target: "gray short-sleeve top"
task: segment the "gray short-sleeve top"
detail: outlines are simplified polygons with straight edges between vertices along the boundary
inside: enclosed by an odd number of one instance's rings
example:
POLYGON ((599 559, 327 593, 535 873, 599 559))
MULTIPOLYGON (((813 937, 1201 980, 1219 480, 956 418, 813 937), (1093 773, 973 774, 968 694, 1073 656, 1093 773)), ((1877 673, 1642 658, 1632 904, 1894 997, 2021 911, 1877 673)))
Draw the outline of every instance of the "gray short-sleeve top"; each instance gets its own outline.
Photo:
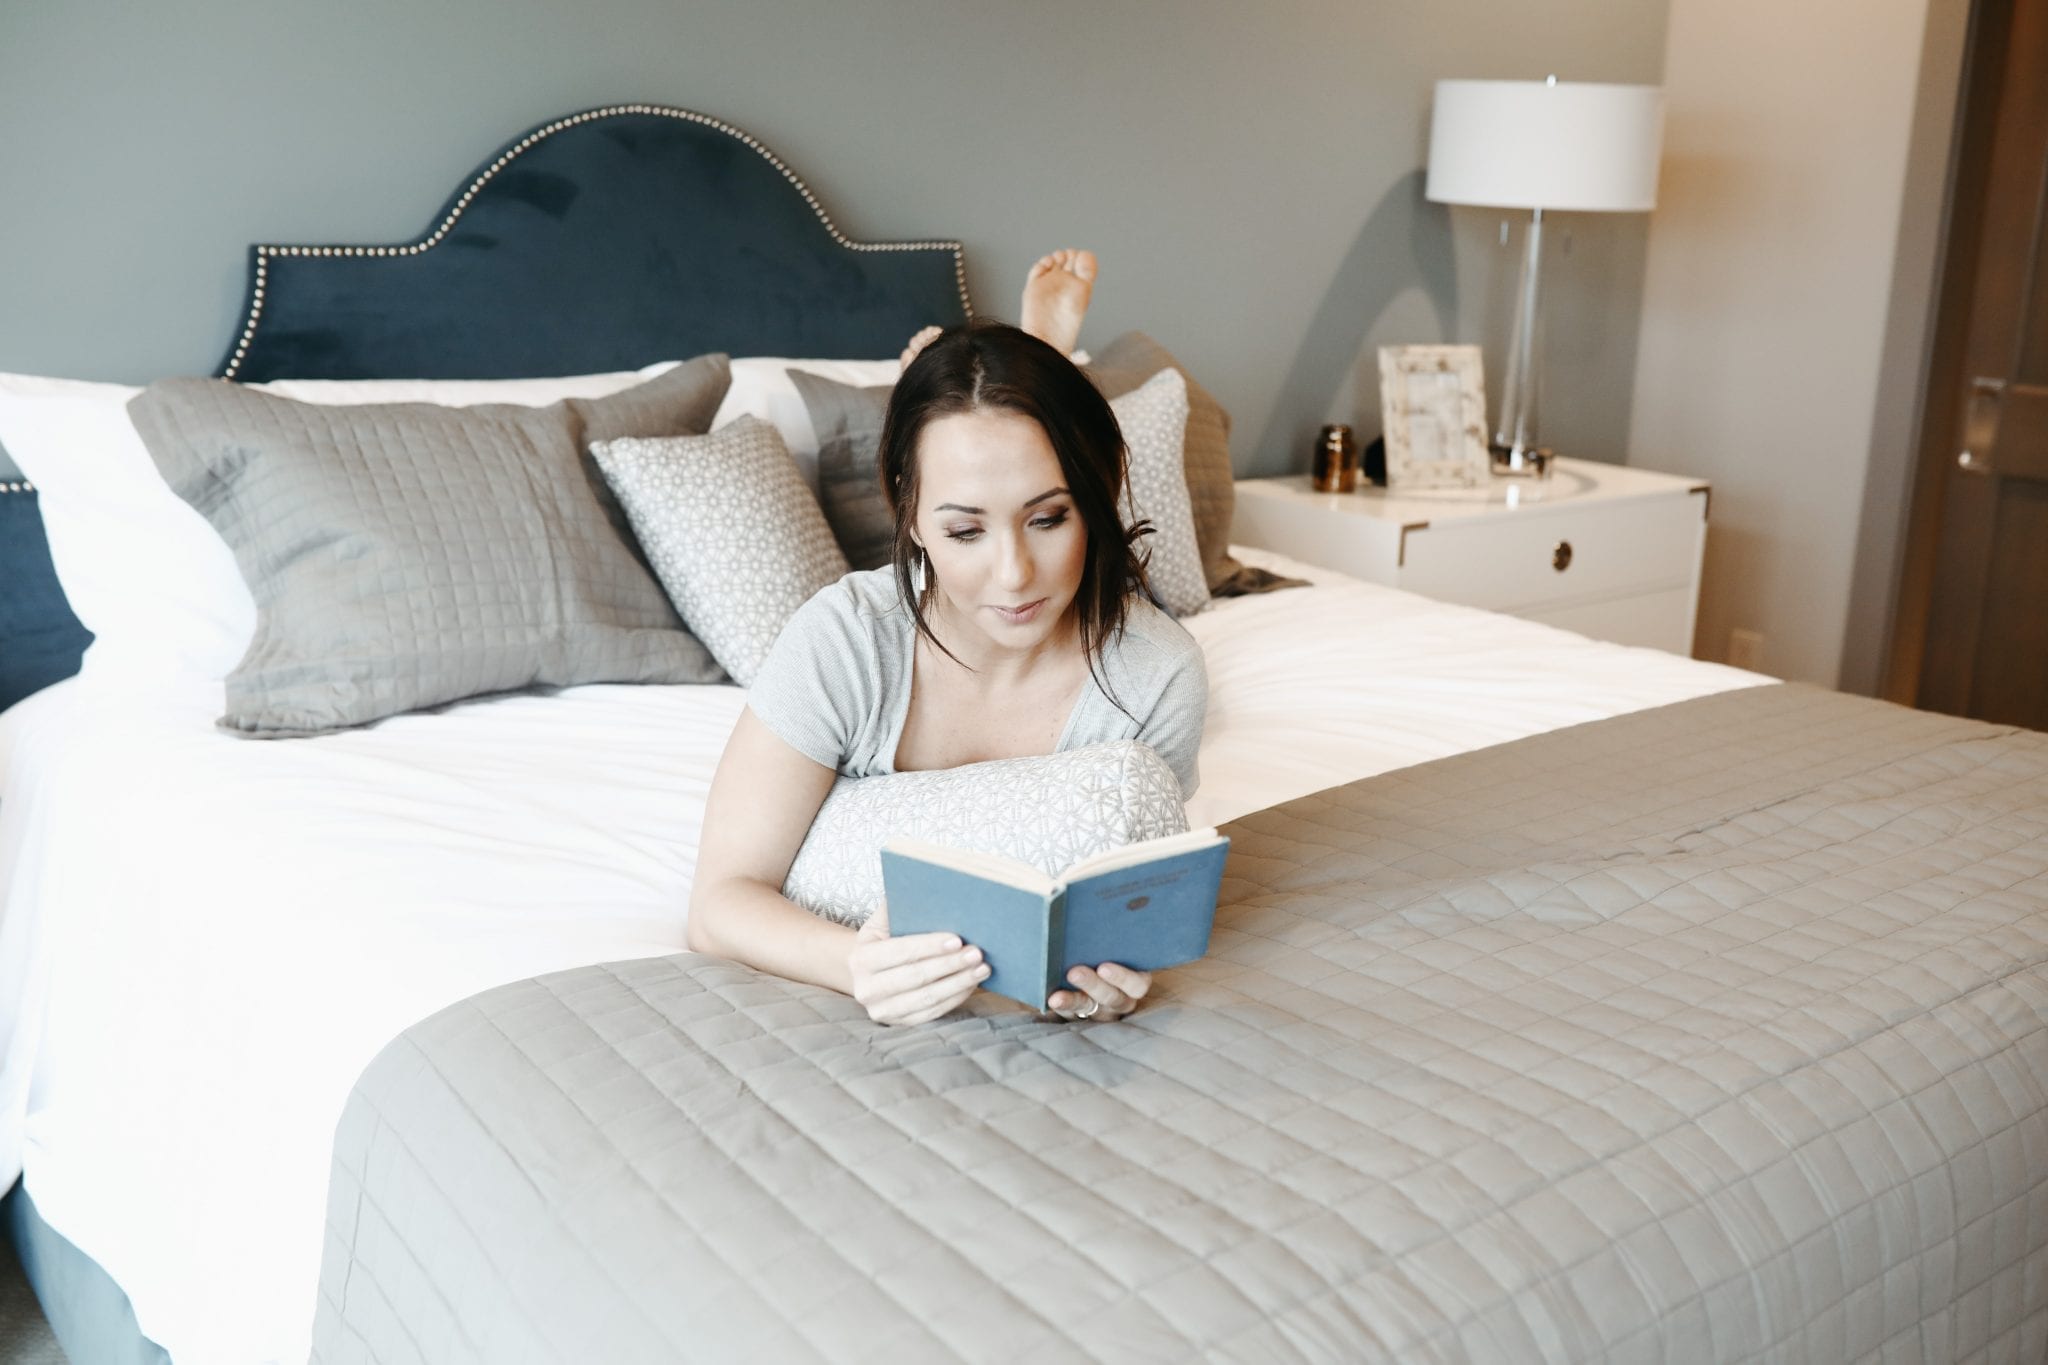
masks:
MULTIPOLYGON (((748 706, 768 728, 798 751, 841 774, 857 777, 891 773, 909 708, 916 631, 910 612, 899 596, 892 566, 849 574, 814 595, 785 625, 749 690, 748 706)), ((1151 746, 1177 775, 1185 799, 1198 784, 1197 754, 1206 713, 1207 679, 1202 649, 1189 633, 1148 600, 1132 602, 1124 631, 1105 648, 1100 673, 1085 684, 1055 748, 1059 751, 1130 738, 1151 746), (1122 709, 1102 689, 1106 680, 1122 709)))

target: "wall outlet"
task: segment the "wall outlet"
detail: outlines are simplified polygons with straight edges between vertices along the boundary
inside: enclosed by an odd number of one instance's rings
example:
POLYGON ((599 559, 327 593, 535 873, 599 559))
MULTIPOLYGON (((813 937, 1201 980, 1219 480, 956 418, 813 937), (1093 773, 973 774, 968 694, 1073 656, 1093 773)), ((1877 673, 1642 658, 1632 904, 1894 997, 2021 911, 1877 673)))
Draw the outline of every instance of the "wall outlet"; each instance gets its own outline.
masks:
POLYGON ((1736 628, 1731 630, 1727 652, 1727 662, 1730 666, 1755 671, 1760 670, 1764 638, 1761 632, 1749 629, 1736 628))

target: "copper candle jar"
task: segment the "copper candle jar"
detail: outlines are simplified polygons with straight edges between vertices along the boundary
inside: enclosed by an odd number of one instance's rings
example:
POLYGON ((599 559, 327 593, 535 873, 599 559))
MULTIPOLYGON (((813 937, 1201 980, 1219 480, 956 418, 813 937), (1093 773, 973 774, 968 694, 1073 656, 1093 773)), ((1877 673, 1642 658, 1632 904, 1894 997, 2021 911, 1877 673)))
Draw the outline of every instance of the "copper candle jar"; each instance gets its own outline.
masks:
POLYGON ((1330 424, 1321 428, 1313 456, 1312 467, 1313 486, 1316 491, 1348 493, 1355 489, 1359 465, 1359 450, 1351 427, 1344 424, 1330 424))

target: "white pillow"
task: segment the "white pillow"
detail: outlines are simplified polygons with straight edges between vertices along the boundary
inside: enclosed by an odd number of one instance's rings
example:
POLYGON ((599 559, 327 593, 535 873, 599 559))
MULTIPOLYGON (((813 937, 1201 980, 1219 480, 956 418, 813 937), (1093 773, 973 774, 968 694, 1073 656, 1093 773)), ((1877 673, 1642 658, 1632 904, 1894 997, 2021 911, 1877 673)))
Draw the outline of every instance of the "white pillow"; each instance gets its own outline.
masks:
POLYGON ((1148 554, 1147 577, 1162 606, 1175 617, 1185 617, 1208 607, 1210 598, 1187 485, 1183 445, 1190 408, 1185 380, 1176 369, 1164 369, 1136 389, 1110 402, 1129 449, 1128 464, 1129 492, 1122 510, 1127 526, 1142 517, 1153 522, 1154 533, 1140 541, 1141 551, 1148 554))
MULTIPOLYGON (((103 681, 153 686, 185 674, 220 681, 238 664, 255 629, 255 604, 226 544, 203 517, 169 489, 127 417, 126 404, 142 390, 130 386, 0 373, 0 443, 36 488, 55 569, 71 608, 97 639, 87 652, 83 671, 103 681)), ((454 406, 491 402, 541 406, 571 397, 600 397, 619 392, 673 366, 667 361, 635 372, 506 381, 280 381, 254 386, 303 401, 334 404, 422 401, 454 406)))
POLYGON ((1178 781, 1165 761, 1147 744, 1125 739, 1042 756, 991 761, 942 770, 906 772, 861 778, 840 777, 824 802, 784 881, 782 894, 816 914, 852 926, 863 922, 884 897, 878 850, 888 837, 903 836, 1017 858, 1052 876, 1093 853, 1189 829, 1178 781))
POLYGON ((899 373, 898 360, 818 360, 751 357, 731 360, 732 383, 713 421, 713 431, 748 414, 774 425, 813 491, 819 486, 817 466, 819 443, 808 410, 786 373, 791 367, 854 387, 894 385, 899 373))
POLYGON ((783 626, 815 593, 846 575, 848 564, 817 501, 772 425, 750 415, 704 436, 614 439, 592 443, 591 452, 628 516, 643 551, 683 621, 738 684, 749 687, 783 626))

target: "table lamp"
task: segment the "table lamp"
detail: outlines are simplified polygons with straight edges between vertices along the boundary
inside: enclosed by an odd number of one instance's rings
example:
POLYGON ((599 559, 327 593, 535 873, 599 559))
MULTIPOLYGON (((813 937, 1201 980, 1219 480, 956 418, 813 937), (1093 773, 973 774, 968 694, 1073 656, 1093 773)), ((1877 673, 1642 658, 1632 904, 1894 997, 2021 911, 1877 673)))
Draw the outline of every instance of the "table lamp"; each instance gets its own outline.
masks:
POLYGON ((1434 202, 1531 210, 1499 422, 1492 445, 1495 472, 1518 475, 1547 473, 1548 458, 1535 441, 1538 376, 1538 311, 1542 228, 1545 211, 1643 212, 1654 208, 1663 115, 1662 90, 1651 86, 1558 82, 1554 75, 1543 81, 1443 80, 1436 84, 1425 197, 1434 202))

